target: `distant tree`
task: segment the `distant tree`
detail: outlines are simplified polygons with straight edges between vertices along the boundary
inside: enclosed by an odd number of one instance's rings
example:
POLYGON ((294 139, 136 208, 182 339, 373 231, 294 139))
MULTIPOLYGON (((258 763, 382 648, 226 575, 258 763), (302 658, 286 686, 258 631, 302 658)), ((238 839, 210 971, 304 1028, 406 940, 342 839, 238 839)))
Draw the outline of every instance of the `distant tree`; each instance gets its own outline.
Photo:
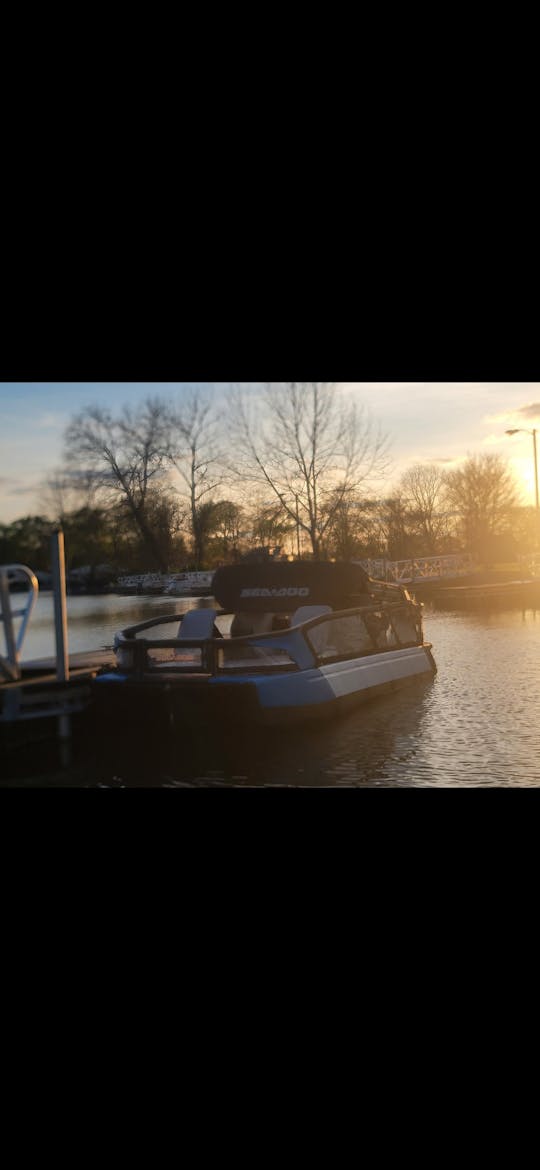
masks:
POLYGON ((205 567, 208 563, 210 542, 220 522, 220 503, 212 500, 207 500, 196 506, 195 516, 190 515, 190 525, 191 533, 195 532, 195 536, 192 540, 192 556, 189 561, 190 567, 196 570, 205 567))
POLYGON ((278 499, 275 504, 265 503, 257 499, 251 507, 248 523, 251 535, 251 544, 258 548, 275 548, 283 546, 285 540, 291 533, 296 526, 296 519, 293 523, 290 517, 284 514, 282 504, 278 499))
POLYGON ((157 482, 151 487, 147 503, 147 519, 169 568, 179 570, 184 564, 188 557, 188 551, 185 540, 186 516, 186 510, 182 503, 168 485, 162 485, 157 482))
POLYGON ((338 488, 337 506, 334 506, 334 499, 330 497, 331 521, 326 532, 324 546, 326 554, 340 560, 360 559, 372 555, 374 503, 354 492, 341 493, 338 488))
POLYGON ((414 537, 411 529, 411 516, 406 498, 401 493, 397 492, 382 502, 379 517, 381 530, 384 540, 386 555, 392 560, 400 560, 417 554, 414 537))
POLYGON ((510 528, 513 510, 518 502, 518 489, 506 461, 500 454, 469 455, 462 466, 446 473, 444 477, 447 503, 450 509, 455 511, 459 529, 466 549, 475 553, 493 536, 499 535, 510 528))
POLYGON ((218 431, 219 419, 210 391, 193 386, 182 398, 167 408, 166 417, 166 429, 165 456, 169 464, 177 472, 180 482, 179 495, 187 500, 189 508, 189 524, 192 541, 192 553, 195 567, 199 568, 204 559, 204 548, 208 533, 208 525, 214 509, 213 496, 224 479, 218 431))
POLYGON ((327 531, 344 495, 364 484, 384 467, 386 440, 374 428, 362 407, 352 400, 345 401, 334 383, 266 383, 260 401, 253 410, 240 386, 231 392, 231 420, 235 442, 235 469, 244 479, 264 486, 272 492, 292 524, 297 524, 308 535, 314 557, 318 557, 327 531))
POLYGON ((149 519, 148 506, 152 481, 163 474, 165 461, 166 425, 166 409, 159 399, 148 398, 142 406, 134 410, 126 407, 115 417, 108 409, 97 406, 89 406, 74 418, 67 428, 65 436, 67 470, 83 470, 94 477, 95 484, 109 497, 120 497, 145 543, 150 557, 163 572, 167 569, 167 555, 149 519))
POLYGON ((439 552, 448 534, 448 516, 445 499, 445 477, 441 469, 436 464, 424 464, 416 463, 401 476, 398 487, 398 496, 406 501, 408 516, 408 526, 411 533, 418 536, 418 543, 423 555, 434 555, 439 552))
POLYGON ((537 551, 538 533, 536 508, 533 506, 521 506, 513 509, 511 515, 510 523, 511 529, 521 553, 530 555, 537 551))
POLYGON ((113 563, 113 544, 108 514, 103 508, 94 508, 84 507, 70 512, 65 512, 61 518, 65 541, 66 562, 68 569, 87 565, 93 567, 99 564, 113 563))
POLYGON ((240 550, 244 520, 244 509, 233 501, 223 500, 215 503, 212 519, 211 546, 213 560, 221 560, 226 562, 231 559, 236 559, 240 550))
POLYGON ((50 520, 43 516, 26 516, 18 519, 7 525, 0 525, 0 564, 19 563, 25 564, 33 570, 47 570, 50 566, 50 538, 53 526, 50 520))

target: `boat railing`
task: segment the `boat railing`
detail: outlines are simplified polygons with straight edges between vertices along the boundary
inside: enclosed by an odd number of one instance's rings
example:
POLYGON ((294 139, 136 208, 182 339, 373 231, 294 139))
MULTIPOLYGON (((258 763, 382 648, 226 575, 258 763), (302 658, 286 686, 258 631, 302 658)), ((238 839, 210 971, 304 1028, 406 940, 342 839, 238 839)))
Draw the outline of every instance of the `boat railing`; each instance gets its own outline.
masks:
POLYGON ((211 636, 182 637, 181 627, 176 637, 164 638, 140 637, 155 628, 179 620, 178 614, 153 618, 124 630, 114 639, 118 668, 140 677, 149 673, 158 675, 166 672, 209 675, 242 670, 281 670, 304 669, 317 663, 354 656, 362 656, 421 644, 423 640, 420 606, 404 597, 400 601, 385 605, 375 600, 370 604, 315 616, 304 622, 279 630, 225 637, 215 629, 211 636))
POLYGON ((0 566, 0 620, 3 626, 5 645, 5 653, 0 655, 0 675, 12 682, 21 678, 20 654, 30 618, 39 590, 37 578, 31 569, 23 564, 14 563, 0 566), (12 587, 21 580, 29 586, 21 607, 16 609, 12 607, 12 587), (23 619, 16 633, 14 619, 23 619))
POLYGON ((139 637, 137 634, 149 632, 155 627, 171 622, 178 622, 178 614, 155 618, 126 629, 116 636, 114 646, 119 668, 140 677, 148 672, 157 674, 172 671, 176 674, 188 673, 215 674, 223 670, 234 670, 249 665, 251 669, 263 668, 298 669, 309 664, 311 652, 303 637, 302 627, 253 635, 244 635, 231 638, 219 634, 209 637, 182 637, 181 632, 177 637, 165 638, 139 637))

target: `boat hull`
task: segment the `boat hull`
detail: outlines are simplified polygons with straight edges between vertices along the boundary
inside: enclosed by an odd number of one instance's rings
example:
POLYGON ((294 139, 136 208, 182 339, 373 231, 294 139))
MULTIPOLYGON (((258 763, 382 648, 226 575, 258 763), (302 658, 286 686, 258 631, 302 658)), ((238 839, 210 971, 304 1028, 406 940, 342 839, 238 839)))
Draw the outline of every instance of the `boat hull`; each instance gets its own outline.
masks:
POLYGON ((126 722, 133 728, 145 722, 168 728, 204 723, 243 723, 274 726, 331 718, 371 699, 394 691, 421 678, 432 677, 436 669, 430 647, 426 645, 339 662, 283 675, 241 675, 231 678, 211 676, 194 676, 177 679, 136 679, 117 673, 102 675, 94 683, 94 702, 100 725, 108 719, 116 724, 126 722))

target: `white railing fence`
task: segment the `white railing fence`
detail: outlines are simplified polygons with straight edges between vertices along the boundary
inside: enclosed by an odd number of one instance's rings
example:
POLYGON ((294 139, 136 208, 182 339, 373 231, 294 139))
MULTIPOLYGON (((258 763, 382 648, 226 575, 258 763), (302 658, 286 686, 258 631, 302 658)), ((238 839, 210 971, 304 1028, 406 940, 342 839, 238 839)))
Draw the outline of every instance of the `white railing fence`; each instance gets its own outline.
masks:
POLYGON ((391 561, 383 558, 362 560, 353 562, 361 565, 368 573, 370 577, 380 580, 384 580, 403 584, 421 580, 428 580, 452 577, 467 576, 473 572, 475 563, 471 554, 464 553, 441 556, 410 558, 402 560, 391 561))

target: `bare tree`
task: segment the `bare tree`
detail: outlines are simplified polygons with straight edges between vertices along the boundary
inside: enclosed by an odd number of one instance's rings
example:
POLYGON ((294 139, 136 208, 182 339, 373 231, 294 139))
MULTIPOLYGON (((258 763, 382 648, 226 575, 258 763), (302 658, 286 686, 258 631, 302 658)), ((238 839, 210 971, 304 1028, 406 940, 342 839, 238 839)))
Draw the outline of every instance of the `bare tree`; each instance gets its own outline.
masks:
POLYGON ((340 396, 334 383, 293 383, 265 383, 261 401, 251 404, 241 386, 232 390, 231 403, 237 472, 247 481, 265 485, 281 503, 284 513, 308 535, 314 557, 319 557, 325 535, 341 502, 350 490, 357 490, 385 468, 386 440, 373 426, 362 407, 351 400, 347 402, 340 396))
POLYGON ((410 513, 407 500, 397 491, 393 496, 381 501, 379 516, 379 522, 381 534, 388 557, 393 560, 399 560, 411 555, 410 513))
POLYGON ((177 471, 181 485, 178 493, 188 498, 194 563, 198 568, 204 558, 204 548, 211 512, 204 505, 211 503, 212 495, 224 480, 224 470, 221 464, 218 437, 219 418, 209 392, 193 386, 180 401, 167 409, 167 435, 165 454, 169 464, 177 471))
POLYGON ((150 554, 162 572, 167 570, 167 558, 148 516, 148 507, 153 480, 163 473, 165 461, 165 444, 166 436, 164 404, 157 398, 149 398, 137 411, 125 407, 119 416, 113 416, 109 410, 98 406, 89 406, 74 418, 67 428, 65 436, 67 466, 92 473, 96 484, 104 494, 120 497, 147 546, 150 554))
POLYGON ((398 495, 406 498, 410 515, 410 526, 415 529, 420 539, 424 555, 436 554, 440 549, 441 541, 446 537, 448 529, 448 518, 445 502, 445 477, 441 469, 434 464, 423 464, 417 463, 407 470, 399 480, 398 495))
POLYGON ((512 510, 518 502, 518 490, 504 458, 499 454, 470 455, 462 466, 454 470, 446 472, 444 477, 448 504, 457 514, 465 545, 470 551, 476 551, 484 541, 510 527, 512 510))

